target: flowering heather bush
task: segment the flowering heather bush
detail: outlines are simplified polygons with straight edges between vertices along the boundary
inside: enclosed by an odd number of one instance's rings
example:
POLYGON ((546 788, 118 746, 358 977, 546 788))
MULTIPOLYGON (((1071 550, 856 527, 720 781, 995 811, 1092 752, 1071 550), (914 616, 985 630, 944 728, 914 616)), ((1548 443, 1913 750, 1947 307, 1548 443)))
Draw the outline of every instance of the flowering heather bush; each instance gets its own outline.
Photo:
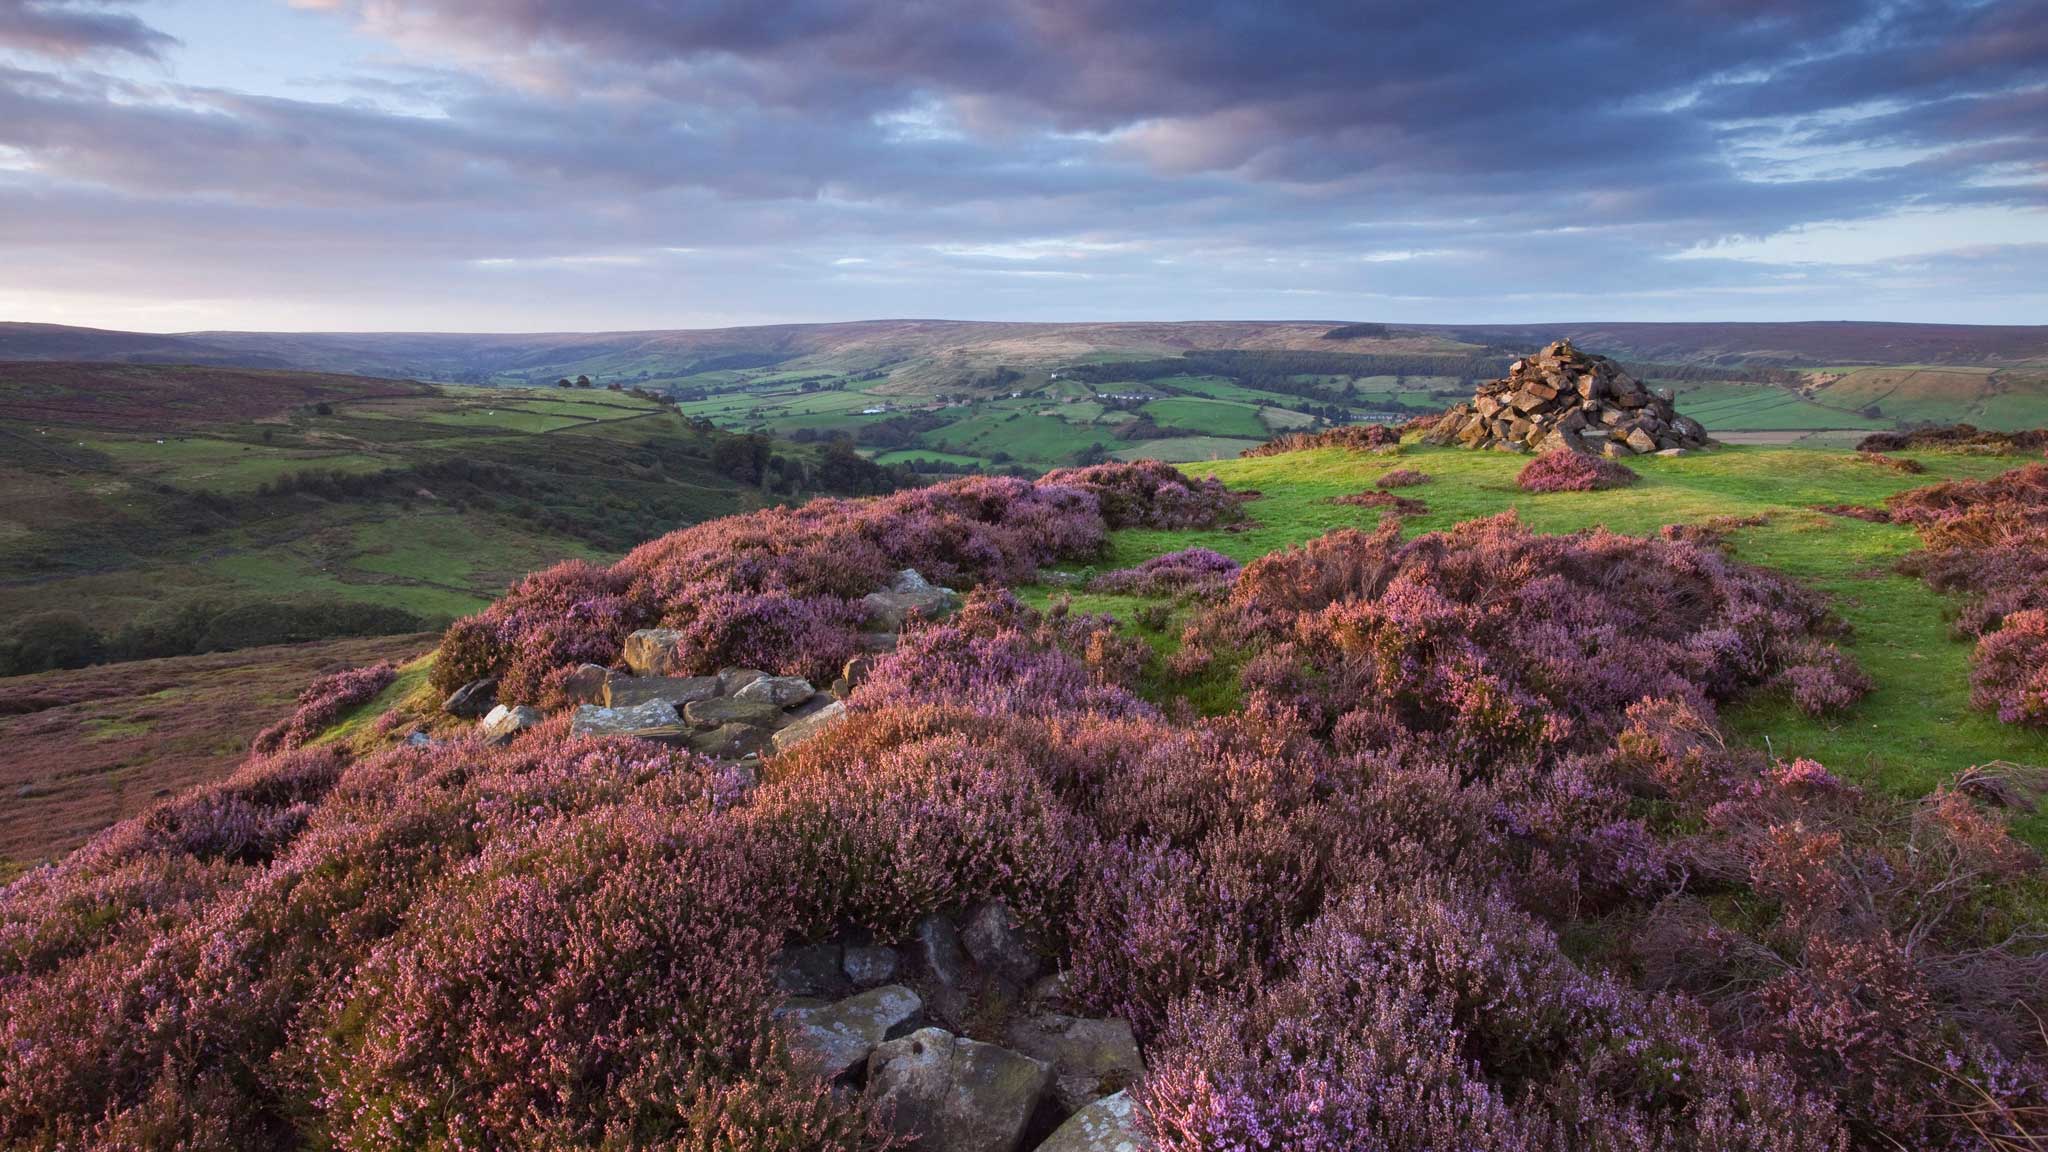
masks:
POLYGON ((1857 459, 1861 462, 1901 474, 1911 475, 1922 474, 1926 471, 1925 466, 1918 461, 1907 458, 1889 456, 1882 452, 1873 450, 1859 450, 1857 459))
POLYGON ((1349 506, 1382 509, 1395 516, 1419 515, 1427 512, 1427 505, 1421 500, 1397 495, 1391 492, 1377 489, 1341 495, 1330 498, 1330 503, 1349 506))
POLYGON ((1095 494, 1106 522, 1111 529, 1142 527, 1173 530, 1212 527, 1237 517, 1238 501, 1213 477, 1193 482, 1170 465, 1152 460, 1127 463, 1108 463, 1083 468, 1056 470, 1041 478, 1040 485, 1071 487, 1095 494))
POLYGON ((1134 567, 1113 571, 1094 578, 1088 585, 1090 591, 1155 596, 1175 595, 1191 591, 1211 591, 1225 587, 1241 568, 1238 562, 1213 550, 1197 546, 1153 558, 1134 567))
POLYGON ((1902 493, 1890 499, 1892 520, 1915 525, 1926 549, 1908 556, 1900 567, 1940 589, 1967 593, 1972 598, 1955 623, 1959 633, 1978 638, 1972 677, 1972 704, 1996 713, 2005 723, 2048 725, 2048 677, 2042 670, 2044 619, 2048 619, 2048 465, 2033 464, 1981 481, 1950 481, 1902 493))
POLYGON ((1855 446, 1860 453, 1879 453, 1915 449, 1924 449, 2005 453, 2034 452, 2048 447, 2048 428, 2008 432, 1981 430, 1967 423, 1940 427, 1919 429, 1910 432, 1877 432, 1866 437, 1855 446))
POLYGON ((1366 749, 1421 743, 1447 755, 1486 760, 1515 751, 1579 748, 1608 740, 1625 707, 1647 696, 1682 700, 1709 714, 1712 701, 1762 682, 1790 664, 1823 659, 1811 643, 1830 626, 1822 601, 1783 577, 1742 565, 1700 545, 1592 532, 1560 537, 1529 533, 1509 513, 1404 542, 1390 524, 1372 534, 1344 530, 1256 561, 1240 574, 1228 602, 1206 622, 1211 648, 1235 646, 1245 653, 1242 682, 1334 732, 1342 747, 1366 749))
MULTIPOLYGON (((1856 1150, 2020 1147, 2048 1083, 2048 960, 2022 916, 2044 887, 2038 861, 1960 787, 1915 802, 1857 790, 1812 761, 1774 764, 1722 744, 1711 708, 1734 693, 1776 684, 1829 701, 1854 671, 1824 644, 1829 622, 1815 596, 1692 539, 1533 535, 1507 515, 1416 538, 1348 530, 1250 564, 1191 624, 1190 643, 1246 690, 1238 712, 1170 718, 1135 693, 1150 652, 1099 616, 1029 609, 1002 587, 977 587, 953 617, 911 627, 850 696, 844 721, 750 773, 643 741, 571 737, 560 715, 500 748, 472 739, 359 753, 323 748, 254 757, 228 781, 169 800, 0 893, 0 1148, 506 1147, 880 1152, 892 1142, 856 1094, 815 1082, 774 1020, 776 951, 857 928, 900 944, 922 917, 1000 898, 1043 941, 1082 1013, 1128 1018, 1146 1051, 1138 1117, 1161 1150, 1402 1149, 1856 1150)), ((554 655, 614 644, 622 622, 667 620, 724 645, 822 643, 778 622, 813 610, 824 618, 902 565, 993 585, 1054 556, 1095 555, 1106 529, 1098 490, 1004 480, 758 514, 670 535, 612 567, 555 569, 452 632, 445 654, 523 680, 554 655)), ((1119 504, 1137 522, 1177 516, 1177 497, 1119 504)), ((1083 481, 1109 493, 1134 474, 1118 470, 1083 481)), ((1155 571, 1223 565, 1188 552, 1155 571)))
POLYGON ((1832 646, 1809 642, 1794 647, 1785 654, 1786 665, 1777 677, 1779 683, 1789 691, 1795 705, 1807 715, 1818 717, 1842 712, 1869 692, 1876 686, 1847 656, 1832 646))
POLYGON ((1418 470, 1406 468, 1398 468, 1383 474, 1375 482, 1377 487, 1387 489, 1422 485, 1430 481, 1430 476, 1418 470))
POLYGON ((1639 478, 1634 471, 1615 461, 1588 453, 1566 450, 1557 450, 1540 454, 1518 473, 1515 484, 1524 491, 1534 493, 1603 490, 1632 484, 1639 478))
POLYGON ((252 742, 252 752, 269 753, 297 748, 320 733, 345 711, 371 700, 397 677, 396 666, 387 661, 369 667, 345 670, 315 679, 297 698, 297 707, 290 717, 261 731, 252 742))
POLYGON ((1057 471, 1037 481, 977 476, 867 501, 824 499, 705 523, 650 541, 609 568, 574 561, 530 576, 485 612, 456 622, 444 639, 433 682, 445 692, 483 675, 499 675, 499 700, 546 703, 547 675, 566 664, 613 664, 628 633, 658 624, 684 631, 685 672, 708 672, 737 663, 827 681, 855 647, 861 616, 854 603, 906 566, 936 583, 957 586, 1028 582, 1042 563, 1099 556, 1111 528, 1210 528, 1239 516, 1238 503, 1214 478, 1194 482, 1167 464, 1141 462, 1057 471))
POLYGON ((1244 450, 1239 455, 1245 458, 1270 456, 1315 449, 1337 447, 1355 451, 1368 451, 1397 448, 1401 439, 1402 429, 1378 424, 1340 426, 1316 433, 1289 433, 1244 450))

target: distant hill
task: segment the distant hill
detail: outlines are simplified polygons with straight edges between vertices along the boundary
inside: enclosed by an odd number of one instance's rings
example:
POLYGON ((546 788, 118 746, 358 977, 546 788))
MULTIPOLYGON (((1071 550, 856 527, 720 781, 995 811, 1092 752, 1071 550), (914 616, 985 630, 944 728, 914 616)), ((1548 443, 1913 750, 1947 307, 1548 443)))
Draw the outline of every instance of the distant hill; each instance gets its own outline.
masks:
POLYGON ((1570 323, 1510 325, 1388 325, 1385 334, 1326 341, 1338 321, 1128 323, 1006 323, 932 320, 878 320, 846 323, 588 333, 304 333, 198 332, 163 336, 36 324, 0 324, 0 359, 233 365, 468 382, 547 382, 557 375, 671 377, 718 369, 787 365, 843 371, 880 370, 906 388, 965 365, 1006 363, 1028 368, 1109 356, 1150 357, 1213 349, 1329 351, 1334 348, 1437 354, 1538 346, 1562 335, 1613 356, 1662 362, 1818 367, 1845 364, 2005 364, 2048 360, 2048 326, 1974 326, 1843 322, 1736 324, 1686 323, 1570 323))
POLYGON ((602 388, 484 389, 340 375, 220 367, 50 361, 0 363, 0 633, 0 675, 100 660, 126 660, 345 636, 418 631, 482 606, 526 573, 568 559, 603 559, 661 531, 768 503, 822 493, 860 494, 894 487, 899 477, 837 445, 806 446, 718 429, 645 395, 602 388))

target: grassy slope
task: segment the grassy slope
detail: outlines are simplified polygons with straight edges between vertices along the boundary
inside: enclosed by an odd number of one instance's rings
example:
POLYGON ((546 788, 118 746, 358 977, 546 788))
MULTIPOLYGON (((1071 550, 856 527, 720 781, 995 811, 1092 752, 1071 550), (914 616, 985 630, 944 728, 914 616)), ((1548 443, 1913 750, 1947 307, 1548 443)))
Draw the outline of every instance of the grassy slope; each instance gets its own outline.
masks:
MULTIPOLYGON (((1418 468, 1434 476, 1432 484, 1403 492, 1426 500, 1430 511, 1408 523, 1409 531, 1444 529, 1466 519, 1512 509, 1531 527, 1552 533, 1599 526, 1636 535, 1717 515, 1767 515, 1768 522, 1732 535, 1738 558, 1789 572, 1826 592, 1854 631, 1846 645, 1879 688, 1838 721, 1820 722, 1801 716, 1785 699, 1764 695, 1730 709, 1724 718, 1732 736, 1787 757, 1811 756, 1854 778, 1907 793, 1923 792, 1967 766, 2000 759, 2048 764, 2048 735, 2007 726, 1967 707, 1970 645, 1952 638, 1946 620, 1955 602, 1889 569, 1918 542, 1911 530, 1830 516, 1808 510, 1822 503, 1874 504, 1893 492, 1949 477, 1989 475, 2016 465, 2016 460, 1924 454, 1927 476, 1905 477, 1857 461, 1848 453, 1805 449, 1732 448, 1687 458, 1636 460, 1642 483, 1626 490, 1527 496, 1511 484, 1524 458, 1503 454, 1409 447, 1396 457, 1327 450, 1221 463, 1198 470, 1265 494, 1248 507, 1257 525, 1238 533, 1118 532, 1105 567, 1120 567, 1198 542, 1245 561, 1343 526, 1370 527, 1378 518, 1369 511, 1326 503, 1329 497, 1360 490, 1393 466, 1418 468)), ((1125 613, 1138 602, 1124 597, 1079 596, 1076 608, 1125 613)), ((2048 844, 2048 817, 2034 816, 2022 828, 2035 843, 2048 844)), ((1042 602, 1053 593, 1040 587, 1030 597, 1042 602)), ((1173 629, 1151 639, 1164 648, 1173 629)))
MULTIPOLYGON (((401 607, 429 620, 477 610, 524 573, 570 557, 599 558, 607 551, 582 534, 600 509, 630 517, 613 548, 662 529, 742 509, 750 498, 691 452, 696 434, 654 402, 601 390, 438 388, 360 380, 353 398, 322 376, 302 386, 293 374, 266 374, 247 386, 242 403, 208 421, 189 404, 179 410, 179 424, 149 424, 115 402, 112 391, 131 383, 125 371, 69 370, 53 383, 45 366, 0 365, 0 397, 39 395, 35 421, 11 420, 14 410, 0 405, 0 486, 23 497, 0 512, 0 619, 59 607, 80 610, 105 630, 194 599, 218 603, 315 598, 401 607), (317 470, 362 475, 450 459, 501 464, 559 487, 537 503, 509 498, 494 509, 424 490, 375 499, 261 501, 256 490, 291 472, 317 470), (630 463, 652 439, 669 445, 662 468, 636 472, 630 463), (580 525, 575 534, 539 521, 536 511, 557 512, 580 525), (297 402, 308 396, 331 401, 327 416, 297 402), (224 496, 234 503, 199 506, 199 494, 224 496)), ((171 387, 180 369, 152 369, 149 398, 171 387)), ((216 375, 193 375, 194 386, 218 384, 216 375)))

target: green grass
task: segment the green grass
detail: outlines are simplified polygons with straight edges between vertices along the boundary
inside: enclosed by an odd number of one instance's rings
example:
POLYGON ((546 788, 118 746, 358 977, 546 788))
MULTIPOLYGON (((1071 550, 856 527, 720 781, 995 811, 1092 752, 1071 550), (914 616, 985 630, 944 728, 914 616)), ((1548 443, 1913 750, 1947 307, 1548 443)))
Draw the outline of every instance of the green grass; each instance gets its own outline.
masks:
MULTIPOLYGON (((1723 720, 1732 738, 1784 757, 1810 756, 1851 778, 1906 795, 1921 794, 1968 766, 2000 759, 2048 765, 2048 734, 2006 725, 1968 707, 1969 644, 1951 637, 1947 622, 1958 601, 1890 570, 1919 541, 1909 529, 1835 517, 1809 510, 1822 503, 1876 504, 1892 493, 1941 479, 1992 475, 2021 463, 2015 459, 1915 453, 1929 469, 1924 476, 1903 476, 1858 462, 1848 453, 1798 448, 1734 447, 1684 458, 1631 461, 1643 480, 1630 488, 1597 493, 1523 494, 1512 483, 1525 458, 1506 454, 1409 447, 1396 457, 1322 450, 1190 468, 1265 494, 1247 507, 1256 524, 1244 532, 1120 531, 1100 569, 1122 567, 1197 543, 1246 561, 1345 526, 1371 527, 1376 514, 1327 502, 1329 497, 1366 488, 1382 471, 1407 466, 1432 474, 1432 483, 1403 492, 1426 500, 1430 511, 1405 525, 1410 532, 1446 529, 1464 520, 1512 509, 1532 529, 1559 533, 1598 526, 1635 535, 1719 515, 1766 515, 1767 522, 1732 534, 1736 558, 1782 570, 1825 592, 1853 632, 1844 646, 1877 683, 1877 689, 1842 717, 1821 722, 1799 714, 1784 697, 1761 693, 1728 709, 1723 720)), ((2048 846, 2048 815, 2019 820, 2021 834, 2048 846)))
POLYGON ((1063 461, 1090 444, 1121 447, 1105 427, 1070 424, 1063 420, 1041 414, 990 407, 971 410, 973 414, 925 435, 925 441, 942 450, 985 457, 1000 450, 1019 460, 1049 464, 1063 461))
POLYGON ((349 473, 370 473, 392 465, 389 459, 360 451, 275 447, 253 440, 193 437, 165 439, 160 443, 153 438, 110 438, 86 440, 86 446, 109 456, 134 475, 187 487, 233 492, 252 490, 287 473, 311 468, 349 473))
POLYGON ((932 461, 949 463, 987 465, 987 461, 980 457, 927 449, 912 448, 896 450, 880 453, 873 457, 876 463, 887 466, 925 461, 932 461))
POLYGON ((1178 464, 1217 461, 1235 458, 1244 450, 1261 442, 1257 440, 1208 436, 1170 438, 1140 442, 1112 453, 1113 458, 1124 460, 1158 460, 1178 464))
POLYGON ((1831 407, 1809 401, 1786 389, 1771 386, 1719 383, 1676 386, 1676 403, 1680 412, 1719 432, 1797 430, 1802 429, 1875 429, 1892 427, 1892 420, 1868 418, 1849 408, 1831 407))
POLYGON ((1235 402, 1202 398, 1171 397, 1152 401, 1144 405, 1143 411, 1162 426, 1215 436, 1261 439, 1269 434, 1255 407, 1235 402))
POLYGON ((336 723, 318 736, 312 743, 320 745, 348 742, 367 730, 379 716, 426 689, 436 655, 430 652, 400 666, 396 679, 375 697, 340 716, 336 723))

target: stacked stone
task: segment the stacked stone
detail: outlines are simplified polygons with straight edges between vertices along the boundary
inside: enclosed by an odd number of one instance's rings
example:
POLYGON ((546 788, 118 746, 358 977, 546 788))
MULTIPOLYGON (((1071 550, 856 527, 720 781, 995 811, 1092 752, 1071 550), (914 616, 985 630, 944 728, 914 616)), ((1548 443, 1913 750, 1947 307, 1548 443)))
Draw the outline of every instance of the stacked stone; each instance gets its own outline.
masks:
MULTIPOLYGON (((939 619, 957 608, 961 599, 954 590, 929 583, 915 569, 906 569, 859 602, 868 629, 859 636, 860 653, 845 662, 838 678, 823 692, 801 677, 771 675, 758 669, 726 668, 713 675, 682 675, 691 662, 680 631, 658 628, 635 631, 624 641, 620 669, 588 664, 579 666, 560 684, 561 693, 576 706, 570 722, 570 735, 627 736, 685 748, 716 759, 745 764, 771 752, 783 752, 829 729, 846 715, 845 700, 873 668, 878 654, 892 651, 903 628, 913 619, 939 619)), ((465 719, 482 717, 477 726, 491 744, 505 744, 547 719, 537 707, 495 704, 496 678, 484 678, 461 687, 442 704, 446 714, 465 719)))
POLYGON ((1449 409, 1426 437, 1431 443, 1513 451, 1546 451, 1562 448, 1617 457, 1696 450, 1712 443, 1702 424, 1676 413, 1669 390, 1649 390, 1605 357, 1585 354, 1564 339, 1550 344, 1535 356, 1513 362, 1507 377, 1479 386, 1472 401, 1449 409))

